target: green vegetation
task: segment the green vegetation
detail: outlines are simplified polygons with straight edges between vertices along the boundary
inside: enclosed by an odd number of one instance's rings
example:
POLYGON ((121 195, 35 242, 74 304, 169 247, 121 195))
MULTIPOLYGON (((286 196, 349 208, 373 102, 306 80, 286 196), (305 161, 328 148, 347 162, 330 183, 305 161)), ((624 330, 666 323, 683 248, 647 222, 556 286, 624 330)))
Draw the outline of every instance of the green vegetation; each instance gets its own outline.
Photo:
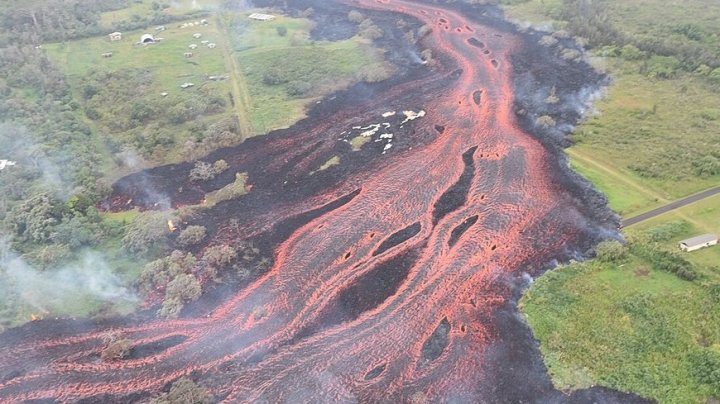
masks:
POLYGON ((672 4, 658 0, 649 0, 639 4, 615 0, 529 0, 509 2, 508 13, 512 18, 540 23, 550 22, 559 30, 566 30, 577 37, 581 43, 590 43, 596 64, 608 70, 615 80, 606 97, 595 105, 601 114, 593 116, 578 128, 575 138, 577 145, 570 149, 574 167, 594 182, 610 199, 611 207, 625 216, 632 216, 678 198, 706 189, 720 181, 720 144, 715 139, 720 127, 720 79, 720 48, 715 27, 720 11, 701 0, 672 4), (642 150, 642 153, 629 153, 628 150, 642 150))
MULTIPOLYGON (((608 241, 597 246, 597 259, 586 263, 575 263, 553 270, 535 282, 520 303, 540 344, 545 360, 557 388, 570 389, 602 385, 670 403, 709 402, 720 397, 719 368, 720 348, 720 248, 714 247, 691 253, 680 253, 676 246, 681 239, 709 232, 720 232, 720 197, 713 197, 628 228, 628 245, 608 241)), ((568 150, 573 168, 583 174, 608 196, 611 207, 627 218, 720 183, 720 143, 716 142, 720 124, 720 79, 720 48, 715 27, 720 11, 703 0, 671 4, 657 0, 636 3, 617 0, 522 0, 505 2, 512 18, 540 23, 551 22, 558 31, 544 41, 548 47, 556 35, 575 35, 578 42, 591 45, 591 61, 611 74, 614 80, 605 98, 595 105, 600 112, 579 126, 574 138, 576 145, 568 150)))
POLYGON ((521 307, 541 344, 541 349, 556 386, 562 389, 576 389, 598 384, 625 391, 630 391, 665 402, 701 402, 720 393, 720 387, 704 379, 708 374, 696 371, 696 355, 720 355, 720 300, 717 295, 720 271, 702 281, 687 282, 672 274, 654 269, 652 264, 633 253, 621 261, 595 261, 588 263, 576 263, 554 270, 537 280, 521 301, 521 307))
POLYGON ((371 46, 370 42, 360 36, 337 42, 319 42, 311 40, 309 34, 313 23, 306 19, 297 19, 280 16, 274 20, 265 22, 248 21, 244 15, 227 16, 224 24, 228 26, 231 34, 232 45, 235 51, 236 63, 244 77, 250 99, 249 116, 254 131, 261 133, 274 128, 287 127, 304 117, 305 108, 321 96, 361 80, 375 81, 388 77, 389 71, 382 60, 382 54, 371 46), (279 34, 278 29, 285 31, 284 35, 279 34))
MULTIPOLYGON (((168 237, 173 229, 172 219, 248 193, 246 173, 237 173, 235 181, 206 196, 205 204, 175 212, 153 213, 99 213, 95 207, 110 193, 109 185, 119 177, 152 166, 201 158, 219 147, 232 146, 253 135, 265 134, 270 129, 291 125, 304 116, 305 109, 322 96, 362 80, 373 81, 384 79, 390 70, 384 64, 381 51, 373 48, 369 39, 381 34, 370 20, 361 19, 363 35, 339 43, 310 40, 312 10, 305 10, 298 19, 278 15, 274 21, 258 22, 247 19, 248 13, 233 11, 232 1, 210 0, 101 0, 90 2, 75 0, 26 1, 12 0, 0 4, 0 149, 3 157, 18 163, 3 171, 0 186, 0 230, 10 238, 0 240, 0 292, 8 297, 0 301, 0 328, 28 321, 32 315, 80 315, 126 313, 138 303, 125 287, 136 283, 145 263, 167 255, 173 243, 185 248, 208 239, 185 231, 173 242, 168 237), (45 287, 29 294, 34 285, 26 279, 19 281, 17 267, 29 272, 35 282, 62 274, 80 289, 85 284, 75 281, 96 268, 102 279, 130 297, 112 308, 97 292, 73 293, 69 302, 53 295, 41 300, 45 287), (138 44, 142 34, 154 34, 157 43, 138 44), (109 32, 122 31, 122 40, 110 41, 109 32), (84 258, 93 251, 103 251, 91 260, 84 258)), ((195 298, 193 284, 187 276, 169 286, 175 277, 157 286, 166 293, 162 315, 176 316, 183 304, 195 298)), ((225 161, 198 162, 191 175, 193 181, 211 181, 229 168, 225 161)), ((217 265, 204 264, 184 275, 215 280, 217 265)), ((227 262, 226 253, 217 262, 227 262)), ((239 268, 247 276, 251 269, 239 268)), ((255 267, 268 264, 262 259, 255 267)))
POLYGON ((197 384, 190 379, 185 377, 183 377, 174 382, 171 387, 169 392, 165 393, 151 401, 152 404, 209 404, 214 402, 213 396, 208 389, 197 384))

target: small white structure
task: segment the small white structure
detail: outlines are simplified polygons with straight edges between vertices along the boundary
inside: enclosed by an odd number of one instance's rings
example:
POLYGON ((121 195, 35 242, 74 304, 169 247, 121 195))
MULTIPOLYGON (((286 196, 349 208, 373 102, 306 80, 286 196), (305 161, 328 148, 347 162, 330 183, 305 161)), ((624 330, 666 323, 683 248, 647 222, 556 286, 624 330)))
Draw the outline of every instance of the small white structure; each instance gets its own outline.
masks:
POLYGON ((164 97, 168 96, 168 92, 162 92, 159 94, 163 97, 164 97))
POLYGON ((217 45, 214 43, 208 43, 207 46, 208 48, 212 49, 216 48, 217 45))
POLYGON ((184 55, 186 58, 191 58, 193 55, 193 53, 191 52, 185 52, 184 55))
POLYGON ((679 247, 682 251, 689 252, 716 245, 718 244, 718 236, 714 234, 705 234, 681 241, 679 244, 679 247))
POLYGON ((165 31, 166 29, 167 28, 163 25, 162 25, 155 27, 155 30, 161 32, 161 31, 165 31))
POLYGON ((106 52, 102 54, 102 57, 105 58, 109 58, 113 56, 113 52, 106 52))
POLYGON ((110 33, 109 36, 110 41, 118 41, 122 40, 122 33, 120 32, 112 32, 114 33, 110 33))
POLYGON ((198 39, 202 37, 202 34, 200 33, 194 33, 193 36, 193 38, 198 39))
POLYGON ((153 44, 157 41, 156 40, 152 34, 143 34, 140 39, 139 43, 144 44, 153 44))
POLYGON ((267 14, 257 13, 253 13, 248 16, 249 19, 261 21, 270 21, 275 19, 275 16, 267 14))
POLYGON ((187 47, 189 47, 189 49, 193 50, 197 48, 197 45, 195 44, 191 44, 187 47))
POLYGON ((200 22, 203 25, 208 25, 208 20, 206 19, 201 19, 200 22))
POLYGON ((185 82, 187 83, 183 83, 180 87, 183 89, 189 88, 194 86, 194 84, 190 82, 185 82))
POLYGON ((2 170, 6 168, 7 167, 16 165, 16 162, 7 160, 5 159, 0 159, 0 170, 2 170))
POLYGON ((201 44, 206 45, 211 41, 207 40, 203 40, 202 39, 201 44))

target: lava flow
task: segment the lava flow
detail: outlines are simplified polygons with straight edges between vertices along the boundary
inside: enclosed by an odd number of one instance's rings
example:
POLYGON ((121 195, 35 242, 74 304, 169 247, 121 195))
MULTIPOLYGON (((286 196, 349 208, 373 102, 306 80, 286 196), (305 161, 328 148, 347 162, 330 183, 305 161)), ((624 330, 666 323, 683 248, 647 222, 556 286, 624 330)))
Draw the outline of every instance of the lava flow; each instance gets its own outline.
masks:
MULTIPOLYGON (((372 99, 310 119, 293 128, 219 152, 236 171, 247 171, 254 190, 242 198, 210 208, 200 220, 211 230, 214 245, 230 238, 252 239, 266 234, 273 249, 273 268, 202 315, 187 315, 178 320, 114 324, 110 331, 123 333, 138 346, 160 346, 122 361, 96 361, 109 328, 86 324, 81 331, 68 322, 40 322, 0 335, 4 353, 0 363, 0 401, 47 400, 129 401, 153 396, 181 376, 191 375, 208 386, 218 399, 230 402, 312 402, 449 401, 472 402, 514 401, 563 396, 552 388, 524 326, 507 314, 515 287, 512 281, 588 244, 597 229, 612 228, 612 221, 602 223, 588 214, 582 198, 560 181, 558 154, 521 125, 516 114, 513 57, 524 45, 521 35, 504 25, 498 28, 450 8, 411 0, 347 0, 343 6, 409 17, 433 28, 422 45, 433 50, 437 61, 432 74, 420 74, 374 94, 372 99), (358 155, 371 157, 353 160, 348 151, 345 165, 322 172, 311 172, 317 162, 343 150, 336 135, 391 109, 401 111, 403 107, 427 112, 422 118, 399 123, 392 148, 374 148, 372 142, 358 155), (514 338, 530 342, 518 351, 528 356, 505 354, 514 338), (224 224, 232 217, 238 221, 234 229, 224 224)), ((176 205, 201 199, 202 191, 180 189, 177 178, 187 178, 188 164, 155 169, 151 182, 176 205)), ((125 180, 126 188, 116 187, 114 207, 144 203, 134 177, 125 180)))

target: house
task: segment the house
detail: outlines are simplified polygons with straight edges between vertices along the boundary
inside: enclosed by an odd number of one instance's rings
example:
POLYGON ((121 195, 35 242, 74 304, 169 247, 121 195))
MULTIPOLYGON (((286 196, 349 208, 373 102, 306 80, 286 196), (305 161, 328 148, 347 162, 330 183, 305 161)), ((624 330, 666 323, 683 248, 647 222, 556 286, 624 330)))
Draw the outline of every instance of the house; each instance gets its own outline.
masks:
POLYGON ((275 16, 267 14, 257 13, 253 13, 248 16, 249 19, 260 21, 270 21, 275 19, 275 16))
POLYGON ((208 43, 207 46, 208 48, 213 49, 217 46, 215 43, 208 43))
POLYGON ((191 44, 187 47, 189 47, 189 49, 193 50, 197 48, 197 45, 195 44, 191 44))
POLYGON ((191 52, 185 52, 184 55, 186 58, 191 58, 193 55, 193 53, 191 52))
POLYGON ((180 87, 183 89, 189 88, 194 86, 194 84, 190 82, 185 82, 187 83, 183 83, 180 87))
POLYGON ((120 32, 114 32, 109 34, 110 41, 118 41, 122 40, 122 33, 120 32))
POLYGON ((144 44, 153 44, 157 41, 156 40, 152 34, 145 34, 143 35, 142 35, 140 40, 139 43, 144 44))
POLYGON ((209 24, 207 19, 203 19, 199 21, 201 22, 200 23, 203 25, 207 25, 209 24))
POLYGON ((679 247, 682 251, 689 252, 716 245, 718 244, 718 236, 714 234, 705 234, 681 241, 679 244, 679 247))
POLYGON ((109 58, 113 56, 113 52, 106 52, 102 54, 102 57, 105 58, 109 58))
POLYGON ((193 36, 193 38, 198 39, 202 37, 202 34, 200 33, 194 33, 193 36))

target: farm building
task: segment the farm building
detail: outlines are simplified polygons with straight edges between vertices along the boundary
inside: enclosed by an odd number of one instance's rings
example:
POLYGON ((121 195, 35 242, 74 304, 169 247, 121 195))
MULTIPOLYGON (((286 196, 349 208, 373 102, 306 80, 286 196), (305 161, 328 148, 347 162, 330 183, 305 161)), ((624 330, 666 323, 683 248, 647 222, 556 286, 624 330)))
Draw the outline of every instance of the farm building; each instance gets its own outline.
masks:
POLYGON ((122 33, 120 32, 114 32, 109 34, 110 41, 118 41, 122 39, 122 33))
POLYGON ((687 252, 695 251, 704 248, 716 245, 718 244, 718 236, 714 234, 705 234, 681 241, 679 244, 679 248, 684 251, 687 252))
POLYGON ((251 19, 261 21, 267 21, 274 20, 275 16, 267 14, 257 13, 252 13, 254 14, 250 14, 248 18, 251 19))
POLYGON ((145 34, 143 35, 142 35, 140 40, 139 43, 144 44, 152 44, 156 42, 156 40, 152 34, 145 34))

